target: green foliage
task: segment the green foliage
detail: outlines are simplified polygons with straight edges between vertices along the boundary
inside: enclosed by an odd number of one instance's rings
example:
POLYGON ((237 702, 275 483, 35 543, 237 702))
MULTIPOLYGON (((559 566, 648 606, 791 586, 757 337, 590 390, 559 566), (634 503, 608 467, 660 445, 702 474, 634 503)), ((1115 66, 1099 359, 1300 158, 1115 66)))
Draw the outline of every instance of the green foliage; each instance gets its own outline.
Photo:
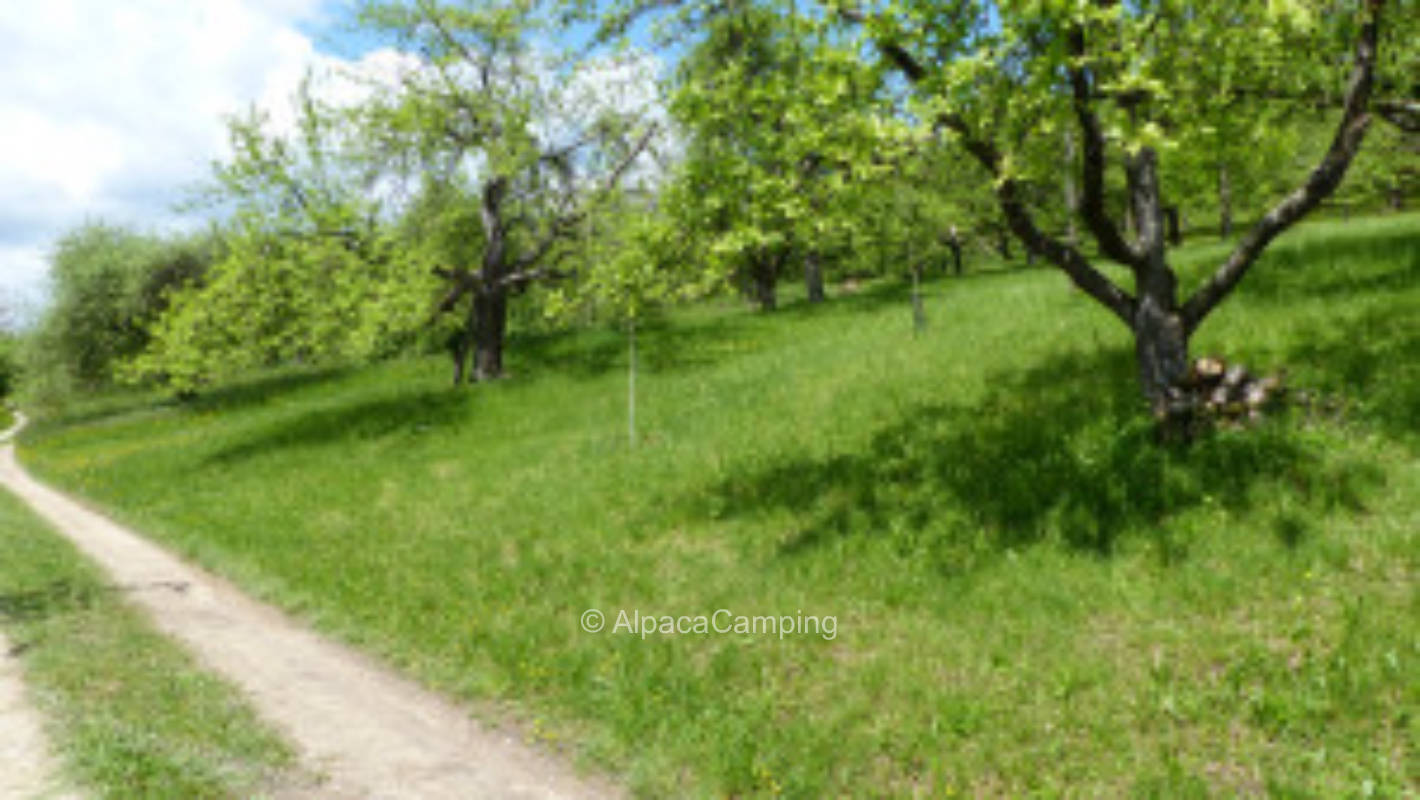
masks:
MULTIPOLYGON (((1420 217, 1413 215, 1302 227, 1280 239, 1235 298, 1243 313, 1221 316, 1200 333, 1198 347, 1268 371, 1284 366, 1303 403, 1249 431, 1220 431, 1185 451, 1155 447, 1128 388, 1129 346, 1121 331, 1051 275, 1021 270, 925 284, 935 324, 914 339, 903 286, 884 281, 811 313, 797 305, 770 319, 714 304, 679 311, 639 328, 641 444, 624 447, 625 339, 602 329, 526 340, 509 358, 518 378, 471 395, 447 392, 441 363, 427 358, 340 372, 284 371, 213 391, 189 406, 132 405, 108 416, 43 422, 21 454, 41 472, 119 512, 192 557, 268 594, 449 693, 513 709, 509 728, 607 765, 645 796, 986 796, 1276 793, 1403 796, 1416 790, 1420 653, 1413 582, 1420 552, 1420 322, 1420 217), (585 635, 577 618, 588 607, 662 613, 836 614, 837 637, 585 635)), ((1196 278, 1219 248, 1189 245, 1176 256, 1185 277, 1196 278)))
POLYGON ((125 375, 132 380, 156 378, 176 390, 192 390, 220 377, 234 375, 254 367, 294 361, 318 364, 370 358, 388 353, 425 315, 430 291, 418 282, 423 275, 412 269, 409 262, 391 255, 373 262, 335 238, 291 243, 262 237, 255 240, 233 239, 228 256, 214 265, 205 284, 174 295, 171 309, 152 328, 153 340, 147 350, 134 360, 125 375))
POLYGON ((21 345, 18 337, 10 333, 0 332, 0 402, 5 401, 13 394, 19 382, 21 345))
POLYGON ((1337 201, 1350 211, 1403 210, 1420 202, 1420 132, 1404 132, 1393 126, 1377 122, 1373 127, 1366 148, 1358 157, 1346 185, 1340 192, 1337 201))
POLYGON ((871 223, 862 212, 863 193, 889 166, 868 156, 900 145, 877 99, 877 77, 862 70, 856 56, 833 43, 823 18, 799 15, 781 2, 746 3, 707 14, 696 43, 680 64, 670 108, 687 139, 685 154, 663 207, 685 237, 693 240, 703 269, 718 279, 748 286, 772 284, 791 258, 810 248, 830 252, 842 248, 853 235, 871 223))
POLYGON ((236 206, 222 233, 226 251, 201 280, 172 295, 170 308, 147 329, 152 341, 122 369, 129 381, 156 380, 178 391, 191 391, 219 377, 254 367, 290 361, 319 364, 373 358, 398 349, 426 317, 435 284, 418 259, 409 257, 377 220, 378 204, 367 194, 368 182, 353 162, 334 112, 314 101, 309 82, 295 98, 298 126, 290 136, 273 133, 265 116, 256 113, 229 121, 234 157, 217 168, 214 184, 208 190, 208 201, 236 206))
POLYGON ((36 335, 35 347, 43 350, 42 357, 59 364, 75 382, 88 387, 103 385, 112 378, 112 365, 123 356, 137 352, 144 345, 145 287, 156 244, 151 238, 100 223, 91 223, 69 233, 57 245, 51 260, 53 302, 36 335))
POLYGON ((52 300, 37 328, 27 336, 23 356, 28 393, 41 404, 57 400, 75 391, 88 391, 111 384, 120 362, 141 352, 149 340, 148 326, 168 307, 174 294, 201 282, 220 247, 206 236, 160 238, 93 221, 71 231, 59 241, 50 259, 52 300))
MULTIPOLYGON (((473 9, 459 4, 365 2, 357 17, 369 31, 397 42, 407 55, 398 80, 363 84, 363 100, 338 106, 320 100, 325 85, 310 76, 292 100, 296 124, 286 135, 272 130, 268 117, 256 112, 229 121, 233 156, 218 166, 204 199, 230 213, 222 228, 228 251, 202 283, 174 296, 171 309, 151 327, 152 343, 124 368, 127 379, 158 381, 183 392, 250 368, 281 363, 325 364, 367 360, 409 348, 425 349, 473 326, 462 319, 431 322, 472 294, 522 292, 541 279, 562 274, 554 267, 574 251, 579 221, 617 203, 611 191, 634 148, 638 110, 621 108, 609 98, 639 78, 616 59, 572 63, 545 56, 529 42, 547 29, 535 4, 516 2, 473 9)), ((592 293, 606 282, 591 281, 592 293)))

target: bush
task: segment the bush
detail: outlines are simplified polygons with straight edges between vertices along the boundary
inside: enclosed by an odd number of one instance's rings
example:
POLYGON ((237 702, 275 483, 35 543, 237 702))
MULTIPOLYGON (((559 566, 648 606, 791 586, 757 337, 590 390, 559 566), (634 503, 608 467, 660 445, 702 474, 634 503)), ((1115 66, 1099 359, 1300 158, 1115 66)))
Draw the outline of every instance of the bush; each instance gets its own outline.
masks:
POLYGON ((18 350, 18 342, 13 335, 0 333, 0 401, 4 400, 14 393, 19 377, 18 350))
POLYGON ((148 328, 166 306, 172 289, 201 280, 216 254, 217 244, 208 237, 159 238, 100 223, 86 223, 61 238, 51 258, 52 304, 26 342, 22 359, 34 399, 42 404, 63 394, 100 388, 113 382, 115 365, 142 352, 149 340, 148 328))

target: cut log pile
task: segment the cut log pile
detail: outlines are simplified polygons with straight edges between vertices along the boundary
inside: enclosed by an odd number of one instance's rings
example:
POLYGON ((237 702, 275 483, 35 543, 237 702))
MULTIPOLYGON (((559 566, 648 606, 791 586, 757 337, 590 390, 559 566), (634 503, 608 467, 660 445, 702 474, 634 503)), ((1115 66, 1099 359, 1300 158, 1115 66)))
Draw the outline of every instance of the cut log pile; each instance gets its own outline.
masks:
POLYGON ((1189 405, 1200 416, 1220 423, 1240 424, 1258 419, 1265 410, 1281 400, 1286 391, 1283 375, 1279 374, 1262 377, 1254 376, 1242 364, 1228 364, 1220 357, 1201 357, 1194 361, 1185 380, 1180 388, 1186 393, 1189 405))

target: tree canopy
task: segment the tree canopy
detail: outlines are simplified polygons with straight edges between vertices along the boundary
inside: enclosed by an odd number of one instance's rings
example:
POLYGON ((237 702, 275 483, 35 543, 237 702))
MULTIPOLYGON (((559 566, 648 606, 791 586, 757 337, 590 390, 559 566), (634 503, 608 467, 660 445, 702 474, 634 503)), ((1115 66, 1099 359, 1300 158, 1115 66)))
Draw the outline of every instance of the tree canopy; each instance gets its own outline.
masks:
MULTIPOLYGON (((1417 187, 1416 75, 1420 11, 1414 0, 1281 0, 1265 3, 968 0, 592 2, 361 0, 354 16, 363 30, 392 47, 383 75, 311 76, 292 100, 295 122, 281 129, 259 110, 230 120, 231 155, 216 166, 204 200, 217 217, 220 245, 197 276, 171 282, 113 338, 114 353, 73 353, 76 375, 160 380, 185 391, 237 370, 277 362, 370 359, 416 347, 448 346, 456 382, 501 376, 512 303, 554 319, 635 318, 659 304, 732 286, 772 310, 782 277, 801 268, 810 302, 824 300, 825 275, 916 274, 929 263, 961 265, 964 244, 988 240, 1008 260, 1013 236, 1029 257, 1054 266, 1126 326, 1137 345, 1142 391, 1160 417, 1189 416, 1195 404, 1185 391, 1190 337, 1238 284, 1271 240, 1323 203, 1400 207, 1417 187), (1184 228, 1216 230, 1234 248, 1201 284, 1181 287, 1167 250, 1184 228), (337 104, 326 89, 334 80, 348 89, 337 104)), ((65 315, 84 316, 61 292, 65 315)), ((127 275, 118 255, 104 269, 127 275)))

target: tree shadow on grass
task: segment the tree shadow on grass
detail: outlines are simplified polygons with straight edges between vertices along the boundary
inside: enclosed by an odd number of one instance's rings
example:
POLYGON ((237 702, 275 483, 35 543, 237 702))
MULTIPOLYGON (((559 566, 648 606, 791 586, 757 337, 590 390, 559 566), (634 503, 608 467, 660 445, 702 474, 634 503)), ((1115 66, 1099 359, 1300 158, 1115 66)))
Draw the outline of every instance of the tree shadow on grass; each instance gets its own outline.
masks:
MULTIPOLYGON (((722 315, 707 320, 685 321, 654 318, 638 323, 636 344, 638 368, 650 373, 669 373, 715 365, 734 351, 729 345, 751 338, 754 334, 737 315, 722 315)), ((590 330, 584 329, 521 334, 509 344, 509 357, 531 372, 570 375, 579 379, 594 379, 609 373, 626 371, 629 355, 629 343, 626 329, 603 328, 590 330)))
POLYGON ((281 420, 262 431, 242 436, 239 443, 218 451, 206 460, 215 463, 228 463, 265 455, 274 451, 329 446, 402 435, 416 436, 435 431, 445 432, 469 415, 471 395, 465 392, 445 389, 423 391, 402 396, 369 400, 343 406, 314 408, 281 420))
POLYGON ((333 382, 349 374, 352 370, 348 367, 288 367, 250 377, 242 378, 205 390, 188 400, 178 402, 187 407, 202 411, 225 411, 241 409, 263 404, 279 396, 286 395, 304 388, 333 382))
MULTIPOLYGON (((911 274, 905 273, 886 276, 876 276, 865 279, 859 288, 846 291, 844 281, 828 285, 828 298, 823 303, 811 303, 805 298, 798 298, 782 306, 775 314, 787 316, 803 316, 827 310, 844 310, 867 313, 895 306, 902 308, 905 314, 910 313, 913 288, 911 274)), ((957 283, 969 283, 1018 277, 1022 270, 1012 267, 995 267, 968 271, 961 275, 945 274, 935 271, 922 277, 920 288, 927 300, 948 295, 957 283)))
POLYGON ((1288 363, 1307 366, 1321 375, 1320 385, 1314 388, 1331 397, 1344 397, 1348 405, 1347 415, 1373 424, 1388 435, 1420 448, 1420 315, 1404 302, 1398 301, 1338 321, 1334 327, 1313 333, 1309 340, 1294 347, 1286 356, 1288 363))
POLYGON ((308 368, 290 368, 249 377, 234 379, 229 383, 210 388, 190 398, 184 399, 162 394, 157 389, 117 390, 111 394, 87 401, 80 408, 40 419, 33 428, 37 431, 53 432, 161 409, 183 408, 199 411, 220 411, 235 410, 262 404, 277 396, 337 379, 349 373, 349 368, 308 368))
POLYGON ((1225 432, 1207 436, 1184 449, 1158 445, 1135 393, 1132 360, 1126 351, 1063 357, 1025 371, 999 375, 989 396, 975 405, 929 404, 912 409, 874 432, 861 451, 824 458, 798 457, 736 475, 707 491, 712 513, 733 516, 787 509, 803 523, 779 544, 783 555, 801 554, 845 537, 883 538, 905 555, 928 558, 941 572, 957 572, 990 555, 1055 538, 1074 550, 1108 556, 1126 534, 1152 536, 1167 559, 1182 556, 1186 549, 1168 528, 1171 516, 1204 504, 1217 504, 1241 513, 1255 506, 1261 491, 1290 490, 1311 507, 1358 506, 1376 472, 1366 466, 1339 463, 1305 441, 1284 419, 1243 432, 1225 432))
POLYGON ((64 580, 55 580, 42 588, 0 593, 0 623, 32 622, 90 606, 94 599, 93 587, 64 580))
POLYGON ((1353 298, 1362 294, 1395 292, 1420 286, 1420 228, 1384 227, 1378 229, 1366 228, 1363 233, 1306 239, 1293 244, 1282 244, 1270 249, 1250 271, 1247 280, 1240 286, 1240 293, 1249 299, 1267 302, 1287 302, 1302 297, 1330 298, 1337 297, 1353 298))

